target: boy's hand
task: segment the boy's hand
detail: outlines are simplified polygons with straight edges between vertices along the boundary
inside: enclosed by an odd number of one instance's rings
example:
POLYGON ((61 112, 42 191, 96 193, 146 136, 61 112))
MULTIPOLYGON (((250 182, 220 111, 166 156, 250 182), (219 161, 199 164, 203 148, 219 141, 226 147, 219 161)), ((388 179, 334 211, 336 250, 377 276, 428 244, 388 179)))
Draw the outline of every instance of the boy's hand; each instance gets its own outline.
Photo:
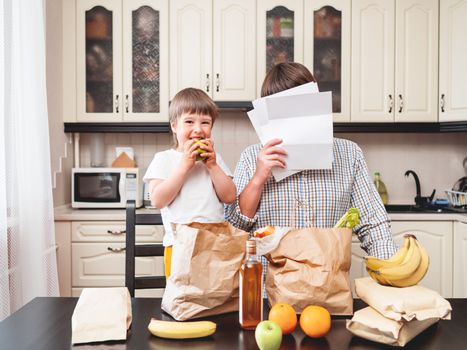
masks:
POLYGON ((196 161, 196 157, 198 154, 197 149, 199 146, 195 142, 197 141, 193 139, 189 139, 184 143, 183 148, 183 155, 182 162, 183 166, 185 166, 187 171, 191 169, 194 165, 196 161))
POLYGON ((204 150, 204 152, 199 154, 199 158, 200 156, 202 158, 204 163, 207 167, 209 169, 216 165, 217 164, 216 159, 216 154, 214 149, 213 142, 210 138, 202 140, 201 141, 198 145, 200 149, 204 150))
POLYGON ((271 174, 274 167, 285 168, 286 166, 285 157, 287 156, 287 152, 282 148, 276 146, 282 143, 282 139, 272 139, 263 146, 257 157, 257 160, 255 176, 262 182, 265 183, 271 174))

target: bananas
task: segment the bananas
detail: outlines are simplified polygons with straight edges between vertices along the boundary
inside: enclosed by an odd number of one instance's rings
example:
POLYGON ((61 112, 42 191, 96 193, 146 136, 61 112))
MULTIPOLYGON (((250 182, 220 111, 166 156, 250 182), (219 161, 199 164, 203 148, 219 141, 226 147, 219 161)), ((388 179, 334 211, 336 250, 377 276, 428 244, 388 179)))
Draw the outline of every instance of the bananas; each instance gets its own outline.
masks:
POLYGON ((162 338, 179 339, 184 339, 206 337, 211 335, 215 333, 216 329, 216 323, 209 321, 197 321, 187 322, 165 321, 159 320, 152 318, 148 326, 148 330, 154 335, 162 338))
POLYGON ((383 285, 387 285, 397 287, 406 287, 415 285, 421 281, 427 272, 429 265, 429 257, 425 249, 418 241, 414 235, 409 234, 404 236, 404 246, 399 249, 394 256, 389 259, 384 260, 369 256, 365 258, 366 266, 368 272, 371 278, 383 285))

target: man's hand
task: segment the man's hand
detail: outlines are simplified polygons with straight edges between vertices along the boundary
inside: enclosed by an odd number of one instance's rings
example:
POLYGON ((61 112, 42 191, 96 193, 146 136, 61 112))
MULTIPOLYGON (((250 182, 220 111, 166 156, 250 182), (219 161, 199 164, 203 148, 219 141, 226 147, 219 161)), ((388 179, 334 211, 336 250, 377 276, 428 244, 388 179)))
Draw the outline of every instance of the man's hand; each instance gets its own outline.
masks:
POLYGON ((276 146, 282 143, 282 139, 272 139, 263 146, 257 157, 257 162, 255 176, 261 182, 265 183, 271 174, 274 167, 285 168, 286 166, 285 157, 287 156, 287 152, 282 148, 276 146))

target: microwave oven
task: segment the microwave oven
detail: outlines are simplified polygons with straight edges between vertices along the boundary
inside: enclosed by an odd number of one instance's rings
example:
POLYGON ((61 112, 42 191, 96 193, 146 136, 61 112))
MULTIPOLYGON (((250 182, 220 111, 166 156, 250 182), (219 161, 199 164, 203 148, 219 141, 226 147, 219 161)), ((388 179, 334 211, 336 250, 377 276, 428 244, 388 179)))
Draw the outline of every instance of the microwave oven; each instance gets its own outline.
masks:
POLYGON ((72 168, 72 208, 125 208, 127 200, 135 200, 137 208, 142 206, 142 186, 139 174, 138 168, 72 168))

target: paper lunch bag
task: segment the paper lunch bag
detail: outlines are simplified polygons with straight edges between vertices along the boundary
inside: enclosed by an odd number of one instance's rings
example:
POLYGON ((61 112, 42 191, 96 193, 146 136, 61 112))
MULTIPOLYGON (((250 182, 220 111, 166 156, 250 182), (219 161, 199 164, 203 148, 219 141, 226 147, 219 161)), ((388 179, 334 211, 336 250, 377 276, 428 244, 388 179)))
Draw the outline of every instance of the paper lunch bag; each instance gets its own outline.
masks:
POLYGON ((351 315, 353 311, 353 302, 349 277, 349 273, 351 261, 351 249, 352 233, 350 229, 329 229, 308 228, 289 231, 280 241, 278 246, 266 255, 269 263, 266 279, 266 292, 271 305, 281 302, 288 303, 293 306, 296 312, 301 313, 307 305, 319 305, 324 307, 333 315, 351 315))
POLYGON ((181 321, 201 317, 235 311, 239 310, 239 270, 245 255, 245 243, 248 238, 248 233, 234 227, 226 221, 222 223, 192 223, 188 225, 176 225, 174 232, 174 242, 172 255, 171 274, 168 280, 162 300, 162 309, 177 320, 181 321))

